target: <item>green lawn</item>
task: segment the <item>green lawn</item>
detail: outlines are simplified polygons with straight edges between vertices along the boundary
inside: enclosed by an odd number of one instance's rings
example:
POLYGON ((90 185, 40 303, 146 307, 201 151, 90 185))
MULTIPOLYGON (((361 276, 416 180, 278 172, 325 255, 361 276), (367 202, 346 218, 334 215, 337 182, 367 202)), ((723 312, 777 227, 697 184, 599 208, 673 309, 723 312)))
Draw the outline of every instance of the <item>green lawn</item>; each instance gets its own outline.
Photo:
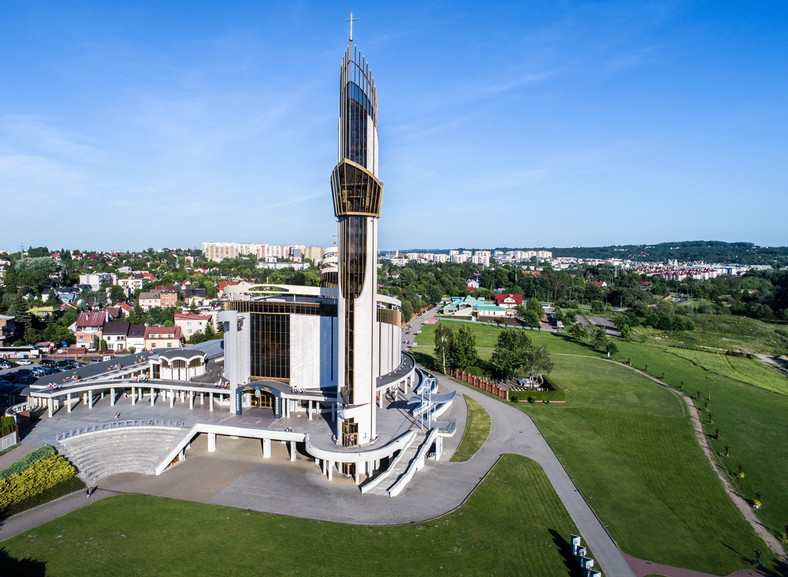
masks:
POLYGON ((467 420, 465 430, 459 446, 452 457, 451 461, 456 462, 464 462, 470 459, 482 446, 486 440, 489 434, 491 426, 491 420, 489 415, 480 403, 469 397, 464 397, 467 407, 467 420))
POLYGON ((405 576, 410 575, 519 575, 568 576, 576 574, 568 556, 568 538, 576 529, 539 465, 520 456, 505 455, 463 507, 453 513, 431 522, 402 526, 365 527, 313 521, 181 501, 134 495, 108 498, 4 542, 0 558, 0 575, 43 574, 44 565, 47 576, 140 575, 152 576, 345 575, 405 576))
POLYGON ((701 398, 695 405, 702 410, 708 401, 708 412, 701 412, 701 419, 705 424, 710 411, 713 423, 703 425, 707 435, 713 435, 717 428, 720 432, 720 439, 709 439, 710 446, 717 455, 717 462, 726 470, 736 472, 740 463, 745 474, 745 479, 733 478, 734 485, 745 499, 753 499, 759 490, 762 494, 763 508, 757 513, 761 520, 776 536, 782 533, 788 520, 788 444, 788 428, 785 423, 788 412, 788 395, 776 391, 788 391, 788 379, 755 360, 672 348, 660 345, 619 342, 620 352, 618 358, 630 357, 633 365, 642 370, 648 364, 648 373, 657 377, 665 376, 665 381, 674 386, 684 383, 684 390, 694 398, 700 390, 701 398), (726 444, 729 448, 729 459, 723 456, 726 444))
MULTIPOLYGON (((652 561, 724 575, 747 566, 754 550, 768 551, 729 500, 695 440, 686 406, 677 395, 626 368, 592 358, 555 355, 551 382, 566 391, 566 406, 519 403, 515 406, 531 415, 613 537, 626 552, 652 561)), ((757 362, 735 356, 727 366, 728 357, 704 352, 692 362, 686 356, 697 352, 654 344, 629 343, 619 340, 618 360, 632 359, 632 364, 658 377, 664 372, 667 382, 677 385, 683 380, 686 390, 712 392, 713 422, 706 431, 719 427, 722 439, 710 443, 719 452, 727 442, 735 458, 720 459, 729 469, 741 462, 747 475, 738 484, 745 496, 760 489, 764 503, 762 518, 776 532, 788 518, 788 501, 780 497, 788 493, 788 440, 783 422, 788 412, 788 396, 759 388, 766 382, 757 362), (733 374, 738 378, 725 377, 702 365, 707 356, 710 367, 733 374)), ((600 356, 585 346, 552 334, 533 332, 534 343, 545 344, 551 352, 600 356)), ((474 327, 478 343, 492 343, 499 329, 491 327, 474 327)), ((429 352, 433 344, 422 337, 423 351, 429 352)))

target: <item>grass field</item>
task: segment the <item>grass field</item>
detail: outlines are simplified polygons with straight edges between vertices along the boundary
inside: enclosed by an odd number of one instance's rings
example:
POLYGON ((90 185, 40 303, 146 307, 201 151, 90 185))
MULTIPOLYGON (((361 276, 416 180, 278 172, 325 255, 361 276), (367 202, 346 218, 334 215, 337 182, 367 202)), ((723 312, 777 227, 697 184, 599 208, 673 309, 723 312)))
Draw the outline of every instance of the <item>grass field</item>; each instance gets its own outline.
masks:
POLYGON ((371 527, 342 525, 144 496, 128 495, 105 499, 3 543, 0 555, 0 574, 11 576, 26 570, 26 575, 70 576, 139 575, 157 576, 346 575, 406 576, 411 575, 514 575, 571 576, 575 569, 569 558, 569 535, 577 531, 540 467, 522 456, 505 455, 462 508, 440 519, 415 525, 371 527))
POLYGON ((759 490, 762 494, 763 507, 758 513, 759 518, 776 536, 782 533, 788 520, 788 444, 788 428, 785 423, 788 412, 788 394, 775 392, 788 390, 787 379, 758 361, 739 357, 727 357, 712 353, 689 351, 656 345, 620 342, 618 358, 631 358, 632 364, 642 370, 647 364, 649 374, 660 378, 664 372, 666 382, 674 386, 684 383, 684 390, 694 398, 699 390, 702 398, 695 403, 702 410, 708 401, 708 411, 701 412, 702 422, 707 423, 709 412, 712 416, 712 424, 703 424, 706 435, 713 435, 718 428, 720 432, 720 439, 709 438, 709 442, 720 466, 734 474, 742 464, 745 478, 732 477, 733 483, 745 499, 753 499, 759 490), (724 447, 728 445, 730 457, 724 457, 724 447))
POLYGON ((469 397, 464 397, 467 407, 467 420, 465 429, 460 444, 451 459, 452 462, 464 462, 470 459, 482 446, 488 437, 491 427, 491 420, 489 415, 480 403, 469 397))
MULTIPOLYGON (((520 403, 516 406, 531 415, 612 535, 626 552, 649 560, 723 575, 747 566, 755 548, 766 549, 729 500, 696 442, 684 402, 674 393, 625 368, 593 358, 581 358, 554 355, 553 383, 567 390, 565 406, 520 403)), ((788 396, 757 388, 754 375, 762 374, 756 361, 735 357, 736 379, 720 375, 704 365, 722 371, 727 357, 705 352, 691 361, 673 352, 696 353, 664 346, 619 341, 619 360, 632 359, 632 364, 658 377, 664 370, 668 382, 677 385, 683 380, 687 391, 711 386, 713 418, 710 432, 720 427, 721 441, 711 441, 713 449, 722 452, 726 441, 742 461, 746 475, 739 483, 742 492, 761 490, 764 502, 762 517, 775 532, 783 527, 777 521, 788 518, 785 499, 788 470, 786 431, 782 423, 788 411, 788 396)), ((546 344, 551 352, 600 356, 582 345, 548 333, 532 333, 536 345, 546 344)), ((493 343, 499 329, 476 326, 477 343, 493 343)), ((740 460, 721 459, 729 467, 740 460)), ((433 346, 423 338, 425 353, 433 346)))

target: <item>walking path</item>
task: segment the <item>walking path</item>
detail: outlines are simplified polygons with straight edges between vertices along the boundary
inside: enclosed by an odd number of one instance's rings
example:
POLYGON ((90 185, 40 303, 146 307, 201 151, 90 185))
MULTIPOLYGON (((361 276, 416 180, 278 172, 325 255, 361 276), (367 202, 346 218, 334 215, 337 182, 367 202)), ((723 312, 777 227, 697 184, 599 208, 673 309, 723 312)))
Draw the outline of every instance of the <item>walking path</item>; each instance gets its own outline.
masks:
POLYGON ((3 470, 22 458, 36 450, 41 445, 31 444, 17 444, 12 450, 0 456, 0 470, 3 470))
MULTIPOLYGON (((785 552, 780 542, 759 520, 750 504, 736 492, 730 483, 727 472, 715 460, 702 427, 697 408, 690 397, 674 389, 661 380, 646 373, 636 368, 617 361, 595 357, 587 357, 618 365, 633 371, 672 391, 682 399, 687 407, 691 418, 696 439, 703 452, 731 500, 754 530, 776 556, 781 557, 785 556, 785 552)), ((562 356, 583 356, 581 355, 574 355, 562 354, 562 356)))
POLYGON ((96 489, 87 499, 86 492, 82 490, 72 493, 0 521, 0 542, 79 509, 96 501, 119 493, 102 489, 96 489))
MULTIPOLYGON (((479 402, 490 415, 492 423, 487 441, 468 462, 450 463, 448 457, 460 438, 447 439, 446 457, 437 463, 432 462, 414 478, 407 490, 397 498, 361 494, 353 483, 327 482, 318 469, 305 460, 294 463, 269 461, 256 463, 234 457, 221 446, 218 453, 202 453, 195 447, 187 460, 158 477, 129 474, 108 478, 89 501, 83 493, 75 493, 6 520, 0 526, 0 541, 86 505, 96 499, 126 492, 149 494, 321 520, 366 525, 385 525, 421 522, 442 516, 461 506, 503 454, 512 453, 529 457, 540 464, 574 522, 597 563, 608 577, 637 577, 657 573, 672 577, 701 577, 700 573, 659 565, 624 556, 578 490, 533 421, 522 411, 440 375, 439 382, 444 389, 457 391, 479 402), (217 459, 223 460, 223 467, 217 468, 217 459)), ((713 464, 694 404, 683 397, 692 416, 698 441, 713 464)), ((464 403, 457 404, 457 430, 464 429, 464 403)), ((745 502, 743 513, 748 520, 755 516, 745 502)), ((427 314, 419 321, 417 326, 426 323, 431 315, 427 314)), ((662 382, 631 367, 627 366, 666 387, 662 382)), ((239 440, 223 439, 228 448, 239 440)), ((759 573, 739 572, 736 576, 755 575, 759 573)), ((769 533, 760 524, 756 531, 769 533)), ((724 485, 726 481, 717 470, 724 485)))

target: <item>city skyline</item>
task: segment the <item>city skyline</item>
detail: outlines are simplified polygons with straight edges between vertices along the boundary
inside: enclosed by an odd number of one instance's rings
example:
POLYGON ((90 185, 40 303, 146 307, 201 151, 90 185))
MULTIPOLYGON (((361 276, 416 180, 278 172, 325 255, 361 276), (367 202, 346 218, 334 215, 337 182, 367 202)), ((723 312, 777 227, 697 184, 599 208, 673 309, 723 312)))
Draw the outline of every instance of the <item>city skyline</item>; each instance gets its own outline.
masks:
POLYGON ((336 62, 348 45, 348 16, 354 10, 354 34, 385 84, 380 107, 381 172, 385 187, 379 245, 381 250, 409 247, 557 247, 638 244, 700 239, 782 246, 788 243, 782 219, 788 208, 785 136, 788 125, 785 15, 788 9, 781 5, 731 7, 678 4, 566 4, 559 7, 517 3, 368 6, 301 4, 294 7, 198 3, 163 6, 147 3, 111 8, 94 2, 69 7, 48 2, 0 7, 8 31, 0 39, 5 90, 0 95, 0 189, 6 221, 0 234, 0 249, 44 245, 55 248, 142 250, 148 247, 198 247, 204 240, 330 246, 336 229, 326 175, 336 162, 336 62))

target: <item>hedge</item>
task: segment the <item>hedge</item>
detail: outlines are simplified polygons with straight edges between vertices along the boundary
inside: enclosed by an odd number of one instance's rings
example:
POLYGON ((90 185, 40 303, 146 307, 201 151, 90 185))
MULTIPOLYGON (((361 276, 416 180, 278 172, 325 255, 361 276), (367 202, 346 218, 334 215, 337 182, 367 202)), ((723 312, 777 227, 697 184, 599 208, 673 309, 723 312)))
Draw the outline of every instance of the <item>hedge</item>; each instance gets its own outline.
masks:
POLYGON ((7 479, 23 472, 37 462, 42 459, 55 454, 55 450, 52 446, 44 445, 1 471, 0 472, 0 481, 7 479))
POLYGON ((52 454, 38 460, 34 464, 18 474, 0 481, 0 510, 4 509, 13 504, 23 501, 31 496, 42 492, 76 475, 75 468, 59 455, 52 454))
POLYGON ((14 417, 10 417, 2 416, 0 419, 0 437, 2 437, 12 433, 16 427, 16 423, 14 417))

